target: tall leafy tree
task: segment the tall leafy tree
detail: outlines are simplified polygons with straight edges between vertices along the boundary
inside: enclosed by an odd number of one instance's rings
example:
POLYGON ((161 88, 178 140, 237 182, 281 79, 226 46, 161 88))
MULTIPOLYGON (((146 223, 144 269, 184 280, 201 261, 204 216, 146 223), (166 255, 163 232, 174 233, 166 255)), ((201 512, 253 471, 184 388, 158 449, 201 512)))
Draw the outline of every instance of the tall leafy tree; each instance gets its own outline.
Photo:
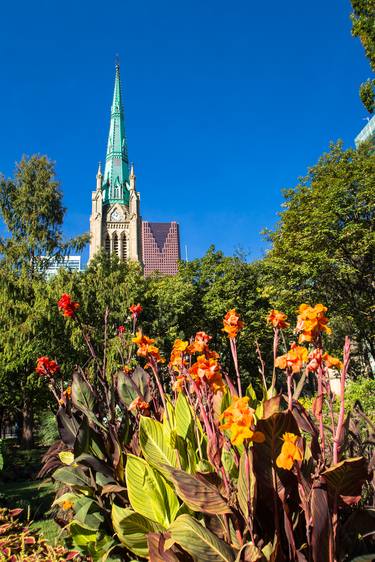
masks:
POLYGON ((358 353, 368 366, 375 360, 375 324, 374 320, 375 300, 374 272, 375 268, 375 154, 371 145, 363 143, 358 150, 344 150, 341 142, 331 145, 330 151, 322 156, 295 188, 284 190, 285 200, 278 225, 274 231, 269 231, 268 236, 273 245, 265 260, 268 276, 268 284, 266 290, 277 305, 293 310, 301 302, 323 302, 330 308, 339 342, 345 333, 354 336, 358 353))
POLYGON ((80 236, 73 240, 63 241, 62 227, 65 210, 62 203, 62 193, 55 177, 54 165, 47 157, 35 155, 28 158, 24 157, 17 165, 13 179, 0 178, 0 216, 7 230, 6 236, 0 237, 0 399, 3 403, 8 398, 8 408, 11 404, 20 415, 22 422, 22 438, 25 446, 32 445, 33 421, 33 407, 40 398, 40 383, 33 374, 36 354, 41 347, 40 314, 41 314, 40 301, 37 296, 46 284, 42 274, 48 264, 48 260, 60 257, 70 250, 80 250, 88 240, 87 236, 80 236), (42 260, 40 256, 47 256, 47 260, 42 260))
MULTIPOLYGON (((353 11, 351 16, 352 22, 352 32, 353 36, 359 37, 363 46, 373 72, 375 72, 375 0, 351 0, 353 11)), ((370 78, 362 84, 360 88, 360 96, 364 105, 369 112, 373 113, 375 109, 375 78, 370 78)))

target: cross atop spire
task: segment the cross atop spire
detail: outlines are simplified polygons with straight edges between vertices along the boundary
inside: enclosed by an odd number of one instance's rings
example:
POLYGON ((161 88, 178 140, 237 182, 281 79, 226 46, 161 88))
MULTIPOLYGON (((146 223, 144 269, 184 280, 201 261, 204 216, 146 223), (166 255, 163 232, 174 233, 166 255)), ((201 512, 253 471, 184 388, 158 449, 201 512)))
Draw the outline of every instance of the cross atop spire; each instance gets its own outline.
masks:
POLYGON ((126 137, 125 133, 124 114, 121 92, 120 69, 119 63, 116 61, 116 67, 113 100, 111 110, 110 126, 108 139, 107 150, 103 183, 103 204, 107 204, 117 202, 128 204, 129 200, 129 166, 126 137))

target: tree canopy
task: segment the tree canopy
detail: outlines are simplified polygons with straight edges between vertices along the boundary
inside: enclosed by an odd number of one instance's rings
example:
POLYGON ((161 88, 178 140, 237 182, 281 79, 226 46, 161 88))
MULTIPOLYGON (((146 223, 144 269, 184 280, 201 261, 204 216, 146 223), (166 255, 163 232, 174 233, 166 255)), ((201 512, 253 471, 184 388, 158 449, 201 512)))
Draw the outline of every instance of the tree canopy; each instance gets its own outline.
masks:
POLYGON ((350 149, 344 150, 341 143, 331 144, 330 151, 322 156, 316 165, 310 168, 308 175, 300 180, 296 187, 284 191, 285 200, 277 228, 267 233, 272 246, 265 260, 268 279, 267 290, 275 303, 290 310, 301 302, 324 302, 336 317, 337 333, 340 340, 345 333, 355 335, 359 353, 364 357, 375 359, 374 324, 375 296, 374 274, 375 258, 375 155, 372 145, 363 143, 358 150, 350 149))

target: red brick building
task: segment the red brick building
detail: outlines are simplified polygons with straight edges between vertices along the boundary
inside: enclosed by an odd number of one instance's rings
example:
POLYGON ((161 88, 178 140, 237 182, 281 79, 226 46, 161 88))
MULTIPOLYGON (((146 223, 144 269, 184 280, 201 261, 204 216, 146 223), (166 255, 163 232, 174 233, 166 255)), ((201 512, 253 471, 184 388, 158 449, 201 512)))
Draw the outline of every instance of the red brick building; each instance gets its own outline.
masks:
POLYGON ((172 275, 176 275, 178 268, 178 261, 180 258, 180 246, 179 225, 175 222, 161 223, 142 221, 142 254, 145 276, 157 271, 163 274, 172 275))

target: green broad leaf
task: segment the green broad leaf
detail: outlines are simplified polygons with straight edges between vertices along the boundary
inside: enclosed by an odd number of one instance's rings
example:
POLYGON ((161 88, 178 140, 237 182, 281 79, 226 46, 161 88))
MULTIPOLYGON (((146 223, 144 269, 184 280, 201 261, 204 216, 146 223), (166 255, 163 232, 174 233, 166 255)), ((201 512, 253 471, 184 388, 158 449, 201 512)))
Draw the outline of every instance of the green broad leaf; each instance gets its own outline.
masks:
POLYGON ((52 504, 52 507, 56 505, 61 505, 66 501, 70 501, 74 506, 75 501, 80 497, 76 494, 71 492, 67 492, 60 496, 61 497, 56 498, 52 504))
POLYGON ((202 475, 192 475, 180 470, 168 468, 170 478, 175 486, 177 494, 186 504, 190 508, 194 511, 218 515, 232 512, 225 500, 221 495, 217 487, 212 484, 202 475))
POLYGON ((126 407, 129 407, 130 405, 137 396, 142 396, 148 403, 151 399, 149 383, 150 378, 147 372, 138 365, 131 375, 126 374, 122 371, 118 371, 117 376, 117 389, 120 399, 126 407))
POLYGON ((148 557, 148 549, 147 534, 150 532, 161 532, 165 530, 163 526, 147 518, 140 514, 135 512, 128 508, 121 508, 114 504, 113 503, 111 516, 112 518, 113 527, 121 543, 123 544, 136 555, 144 557, 148 557))
POLYGON ((78 547, 87 547, 91 543, 95 543, 97 537, 96 533, 88 529, 83 528, 79 523, 73 520, 69 527, 70 532, 74 545, 78 547))
POLYGON ((240 460, 238 481, 237 488, 238 488, 237 495, 239 506, 246 521, 249 515, 254 515, 256 495, 256 481, 253 469, 253 460, 251 451, 248 452, 244 451, 241 456, 240 460))
POLYGON ((185 514, 178 517, 167 530, 171 533, 171 538, 186 551, 198 562, 234 562, 236 555, 236 551, 199 523, 199 522, 189 515, 185 514))
POLYGON ((80 468, 76 467, 68 466, 70 467, 63 467, 56 470, 53 474, 53 479, 63 483, 64 484, 80 489, 84 489, 88 490, 91 489, 91 483, 89 479, 80 468))
POLYGON ((234 452, 232 448, 228 450, 223 448, 222 452, 222 456, 221 458, 223 466, 226 472, 233 478, 237 479, 238 475, 238 469, 235 462, 234 457, 234 452))
POLYGON ((117 389, 118 395, 122 403, 128 408, 133 401, 138 395, 136 388, 132 384, 130 379, 130 375, 126 374, 122 371, 118 371, 117 376, 117 389))
POLYGON ((83 528, 94 531, 97 531, 104 520, 104 516, 100 513, 100 509, 98 504, 93 499, 86 497, 81 497, 74 503, 75 519, 83 528))
POLYGON ((144 460, 133 455, 128 455, 126 467, 126 480, 130 504, 135 511, 145 517, 166 527, 175 519, 179 506, 179 502, 177 496, 165 479, 144 460))
POLYGON ((185 440, 188 436, 192 441, 192 434, 193 432, 192 427, 193 421, 193 417, 190 406, 184 394, 180 392, 177 399, 175 407, 176 427, 177 434, 185 440))
POLYGON ((165 466, 177 467, 178 465, 176 452, 171 446, 168 438, 163 430, 163 425, 154 419, 142 416, 140 422, 139 439, 142 452, 145 458, 150 464, 156 468, 167 478, 169 477, 169 473, 166 471, 165 466))
POLYGON ((259 401, 258 400, 254 389, 252 385, 250 383, 246 389, 246 396, 250 397, 249 398, 249 406, 254 409, 256 409, 259 401))
POLYGON ((73 372, 72 393, 72 401, 75 407, 86 415, 88 419, 100 427, 104 430, 106 429, 97 418, 93 411, 95 404, 95 398, 89 386, 83 378, 78 372, 73 372))

